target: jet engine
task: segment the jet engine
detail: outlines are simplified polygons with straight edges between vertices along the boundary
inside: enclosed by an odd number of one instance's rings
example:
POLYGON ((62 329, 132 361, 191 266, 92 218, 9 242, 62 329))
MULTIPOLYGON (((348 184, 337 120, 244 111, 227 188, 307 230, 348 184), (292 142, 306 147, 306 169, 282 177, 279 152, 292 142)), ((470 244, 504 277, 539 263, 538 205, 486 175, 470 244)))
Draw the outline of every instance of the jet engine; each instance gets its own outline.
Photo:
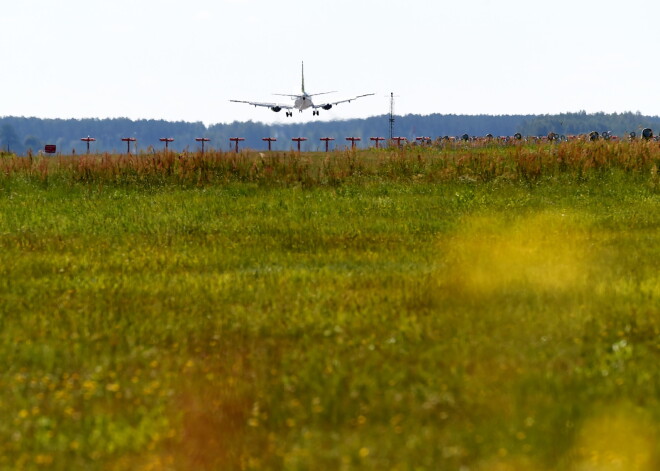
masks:
POLYGON ((644 128, 642 132, 642 138, 646 140, 653 138, 653 133, 652 129, 648 128, 644 128))
POLYGON ((282 108, 279 106, 275 106, 271 107, 271 110, 275 112, 277 112, 281 111, 282 108))
POLYGON ((330 110, 331 109, 333 105, 330 104, 326 104, 322 106, 322 109, 326 110, 330 110))

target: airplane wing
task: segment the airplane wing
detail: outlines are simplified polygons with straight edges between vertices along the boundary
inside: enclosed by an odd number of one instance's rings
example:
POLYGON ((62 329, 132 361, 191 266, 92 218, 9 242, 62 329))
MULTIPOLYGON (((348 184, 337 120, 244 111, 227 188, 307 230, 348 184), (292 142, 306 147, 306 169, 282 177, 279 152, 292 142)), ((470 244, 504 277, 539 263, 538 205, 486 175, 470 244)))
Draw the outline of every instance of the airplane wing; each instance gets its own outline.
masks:
POLYGON ((293 109, 294 107, 290 105, 288 105, 277 103, 256 102, 239 100, 229 100, 230 102, 243 103, 249 104, 254 106, 256 107, 258 106, 265 107, 273 109, 275 108, 282 109, 293 109))
POLYGON ((308 95, 310 96, 315 96, 322 95, 326 94, 337 93, 336 91, 330 91, 326 92, 323 92, 311 94, 308 95))
POLYGON ((351 102, 352 101, 362 97, 371 96, 375 94, 373 93, 368 93, 370 94, 365 94, 342 100, 334 102, 324 103, 325 104, 314 105, 314 108, 318 108, 329 109, 333 106, 343 103, 351 102))
MULTIPOLYGON (((279 96, 291 97, 292 99, 299 98, 303 95, 299 94, 282 94, 276 93, 272 95, 279 96)), ((315 96, 327 94, 336 93, 336 91, 327 91, 329 92, 324 92, 309 94, 306 95, 308 96, 315 96)))

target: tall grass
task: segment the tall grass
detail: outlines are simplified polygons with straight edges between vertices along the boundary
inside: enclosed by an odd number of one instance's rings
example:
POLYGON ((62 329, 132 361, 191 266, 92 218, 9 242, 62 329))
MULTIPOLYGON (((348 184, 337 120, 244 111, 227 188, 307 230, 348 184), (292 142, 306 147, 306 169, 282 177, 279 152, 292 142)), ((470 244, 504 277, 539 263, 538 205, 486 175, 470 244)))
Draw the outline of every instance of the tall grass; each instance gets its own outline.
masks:
POLYGON ((247 151, 238 154, 231 152, 181 153, 167 152, 133 155, 102 155, 43 157, 4 157, 0 159, 0 177, 23 176, 46 184, 53 179, 60 181, 117 185, 154 184, 199 185, 235 182, 249 182, 267 185, 286 185, 297 183, 308 186, 329 184, 335 185, 361 178, 405 180, 415 179, 430 182, 444 182, 460 178, 486 182, 496 178, 514 181, 532 181, 542 178, 562 175, 581 178, 585 175, 614 170, 656 176, 660 160, 660 145, 652 141, 614 142, 603 141, 597 142, 570 141, 556 144, 516 145, 488 145, 477 147, 458 145, 434 147, 410 147, 357 151, 349 150, 321 153, 272 152, 266 153, 247 151))

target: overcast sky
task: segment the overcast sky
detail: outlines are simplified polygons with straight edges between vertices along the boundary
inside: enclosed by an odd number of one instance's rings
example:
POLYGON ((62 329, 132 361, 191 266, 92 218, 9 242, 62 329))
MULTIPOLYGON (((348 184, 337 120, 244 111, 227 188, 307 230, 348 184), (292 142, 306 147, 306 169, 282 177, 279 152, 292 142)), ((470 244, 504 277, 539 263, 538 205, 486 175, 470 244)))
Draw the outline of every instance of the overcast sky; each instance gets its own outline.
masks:
POLYGON ((287 122, 284 113, 229 102, 230 98, 260 101, 289 100, 272 93, 297 93, 300 89, 300 63, 305 61, 305 85, 308 93, 336 90, 333 101, 372 91, 375 96, 344 104, 313 118, 309 110, 289 121, 366 117, 388 113, 390 92, 396 93, 396 114, 542 114, 584 110, 612 112, 637 111, 651 115, 660 115, 660 57, 660 3, 656 0, 557 0, 550 2, 527 0, 144 0, 25 0, 4 2, 0 10, 0 116, 32 116, 53 118, 120 117, 193 121, 209 124, 236 121, 287 122))

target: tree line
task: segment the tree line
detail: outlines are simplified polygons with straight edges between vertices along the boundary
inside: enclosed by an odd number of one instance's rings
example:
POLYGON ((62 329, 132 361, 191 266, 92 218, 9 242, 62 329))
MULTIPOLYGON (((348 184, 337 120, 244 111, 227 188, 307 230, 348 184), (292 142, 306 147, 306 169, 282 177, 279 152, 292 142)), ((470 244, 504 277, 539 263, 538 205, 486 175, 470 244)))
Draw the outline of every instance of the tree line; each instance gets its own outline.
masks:
MULTIPOLYGON (((42 150, 46 144, 56 145, 59 153, 84 153, 87 145, 79 139, 90 136, 97 140, 91 144, 92 152, 125 152, 127 144, 120 140, 126 137, 135 138, 131 151, 147 152, 164 147, 159 138, 175 138, 169 148, 176 151, 195 151, 200 147, 195 138, 210 138, 209 147, 225 150, 231 148, 230 137, 242 137, 246 139, 242 146, 259 150, 268 148, 264 137, 276 138, 272 149, 287 150, 293 148, 292 137, 305 137, 304 150, 323 149, 322 137, 333 137, 332 147, 350 146, 345 137, 359 137, 359 147, 371 146, 370 137, 389 137, 389 114, 367 118, 321 122, 266 124, 252 121, 207 125, 200 122, 175 122, 160 120, 131 120, 127 118, 51 119, 16 117, 0 117, 0 150, 21 155, 42 150)), ((660 132, 660 116, 643 116, 639 113, 590 113, 582 112, 551 115, 415 115, 395 116, 393 135, 412 139, 416 137, 473 136, 510 136, 517 133, 527 136, 544 136, 551 132, 561 135, 570 135, 609 131, 614 135, 625 136, 632 131, 638 134, 646 126, 660 132)))

